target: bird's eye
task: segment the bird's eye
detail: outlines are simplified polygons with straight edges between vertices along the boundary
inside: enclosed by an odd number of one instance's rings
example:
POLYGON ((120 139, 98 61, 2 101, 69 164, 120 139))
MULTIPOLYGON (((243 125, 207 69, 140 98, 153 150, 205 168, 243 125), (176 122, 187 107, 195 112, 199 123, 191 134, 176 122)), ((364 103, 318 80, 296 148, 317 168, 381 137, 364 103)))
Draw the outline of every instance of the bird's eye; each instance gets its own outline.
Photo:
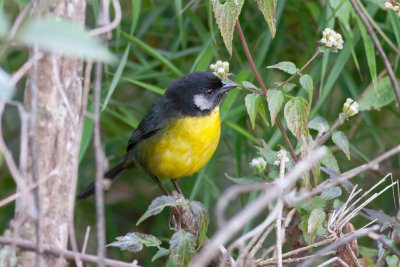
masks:
POLYGON ((206 91, 205 94, 206 95, 208 96, 212 94, 212 89, 211 91, 210 89, 206 91))

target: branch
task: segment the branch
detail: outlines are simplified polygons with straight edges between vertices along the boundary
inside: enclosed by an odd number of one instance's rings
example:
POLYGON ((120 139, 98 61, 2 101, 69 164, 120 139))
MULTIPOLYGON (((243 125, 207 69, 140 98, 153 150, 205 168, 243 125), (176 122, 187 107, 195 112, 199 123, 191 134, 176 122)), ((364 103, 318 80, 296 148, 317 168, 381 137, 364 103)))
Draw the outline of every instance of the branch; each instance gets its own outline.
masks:
POLYGON ((297 163, 293 169, 285 176, 285 179, 277 181, 276 183, 272 185, 254 201, 249 204, 248 206, 231 218, 224 227, 219 229, 210 240, 210 244, 204 247, 192 263, 192 267, 199 267, 206 266, 211 261, 215 254, 219 245, 222 245, 229 241, 231 237, 235 234, 251 220, 266 208, 270 202, 277 198, 282 190, 290 190, 295 184, 298 179, 304 172, 309 170, 314 164, 324 156, 324 149, 317 149, 305 159, 297 163))
MULTIPOLYGON (((118 0, 112 0, 112 3, 114 7, 115 16, 113 21, 110 23, 106 23, 106 25, 104 26, 99 27, 90 31, 89 34, 92 36, 100 36, 98 35, 106 34, 110 32, 118 26, 121 20, 122 16, 121 8, 120 4, 118 0)), ((107 7, 107 11, 109 11, 108 9, 107 7)))
POLYGON ((350 0, 350 2, 363 23, 368 33, 372 40, 380 55, 382 59, 390 79, 394 90, 399 107, 400 109, 400 91, 398 83, 392 68, 388 59, 382 47, 379 42, 377 36, 366 18, 363 14, 360 8, 356 2, 355 0, 350 0))
MULTIPOLYGON (((250 52, 246 41, 243 33, 241 27, 239 20, 237 20, 236 26, 244 49, 248 60, 255 75, 258 82, 262 89, 264 93, 265 96, 267 92, 267 89, 256 67, 253 59, 250 52)), ((280 119, 277 116, 276 120, 277 124, 282 135, 287 145, 293 159, 297 163, 298 159, 294 150, 291 144, 280 119)))
MULTIPOLYGON (((39 250, 34 243, 25 240, 19 239, 15 240, 4 237, 0 237, 0 243, 6 245, 15 245, 23 249, 30 251, 34 251, 40 254, 47 254, 73 261, 77 254, 81 260, 88 263, 97 264, 101 261, 97 256, 80 253, 77 253, 73 251, 68 250, 64 250, 56 248, 52 248, 42 244, 39 250)), ((120 267, 141 267, 136 263, 136 259, 133 263, 128 263, 116 260, 110 259, 104 259, 105 266, 120 267)))

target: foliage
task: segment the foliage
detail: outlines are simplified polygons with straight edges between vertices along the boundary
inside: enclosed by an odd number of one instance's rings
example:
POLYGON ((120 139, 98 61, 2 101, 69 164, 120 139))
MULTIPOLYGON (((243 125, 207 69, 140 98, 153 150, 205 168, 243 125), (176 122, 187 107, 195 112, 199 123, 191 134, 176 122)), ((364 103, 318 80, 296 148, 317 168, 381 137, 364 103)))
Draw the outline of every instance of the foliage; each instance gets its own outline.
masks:
MULTIPOLYGON (((53 18, 29 17, 13 40, 12 46, 5 45, 10 30, 21 8, 26 5, 26 1, 0 1, 0 60, 0 100, 23 101, 25 79, 16 84, 12 83, 13 74, 28 60, 29 49, 36 45, 45 50, 111 64, 106 66, 102 88, 102 140, 110 163, 116 162, 125 152, 126 141, 153 102, 175 78, 194 71, 209 71, 208 66, 218 60, 230 61, 229 78, 242 86, 230 92, 221 108, 222 136, 219 147, 211 160, 197 175, 179 181, 187 200, 163 196, 148 176, 139 170, 129 170, 106 195, 106 210, 107 240, 118 240, 108 246, 108 256, 125 260, 136 258, 143 266, 160 266, 167 262, 171 266, 185 266, 200 249, 206 236, 210 237, 218 228, 213 210, 223 192, 233 185, 246 186, 275 182, 279 175, 278 150, 285 149, 290 160, 285 165, 287 173, 295 164, 285 138, 278 128, 281 124, 297 157, 302 160, 318 146, 324 147, 326 153, 319 163, 297 183, 295 194, 302 194, 323 183, 334 180, 342 173, 368 162, 398 144, 400 117, 393 87, 368 33, 349 2, 345 0, 313 1, 260 0, 254 1, 233 0, 191 1, 122 1, 122 21, 108 41, 108 48, 84 30, 65 20, 55 22, 53 18), (333 28, 343 36, 344 47, 335 53, 318 43, 325 28, 333 28), (239 20, 256 68, 265 84, 266 93, 258 82, 246 57, 236 25, 239 20), (360 114, 350 117, 343 114, 343 105, 347 98, 355 99, 359 105, 360 114), (249 165, 252 159, 260 157, 265 160, 266 165, 260 173, 249 165), (178 227, 177 212, 183 214, 187 220, 178 227), (118 247, 139 252, 122 251, 118 247)), ((349 196, 346 186, 339 185, 298 203, 289 229, 296 229, 301 233, 296 240, 289 240, 290 233, 284 250, 289 251, 297 245, 296 241, 302 246, 320 241, 327 237, 330 215, 341 208, 349 196)), ((381 233, 388 238, 399 232, 400 227, 391 193, 386 192, 363 209, 363 214, 377 220, 381 233)), ((370 16, 396 47, 400 46, 400 20, 394 12, 385 9, 381 0, 362 2, 370 16)), ((89 115, 85 122, 80 150, 79 189, 90 182, 94 176, 94 161, 92 141, 93 123, 89 115)), ((398 266, 398 258, 379 242, 365 238, 359 241, 359 249, 364 261, 374 264, 379 261, 390 266, 398 266)), ((377 169, 356 177, 352 182, 368 190, 383 175, 390 172, 398 175, 400 156, 394 155, 390 160, 376 166, 377 169)), ((18 117, 14 107, 7 107, 2 120, 3 134, 7 145, 18 159, 19 137, 18 117)), ((78 243, 82 245, 86 226, 95 224, 94 200, 76 204, 75 218, 78 243)), ((242 194, 230 202, 226 210, 226 217, 233 216, 259 196, 258 190, 242 194)), ((14 193, 15 187, 1 154, 0 157, 2 178, 0 182, 2 198, 14 193)), ((378 37, 397 77, 399 77, 399 55, 384 38, 378 37)), ((87 28, 94 28, 98 17, 99 0, 88 1, 87 28)), ((13 215, 13 204, 3 207, 0 223, 4 231, 13 215)), ((251 220, 243 230, 243 234, 248 233, 264 219, 260 217, 251 220)), ((351 220, 357 230, 365 225, 365 219, 357 217, 351 220)), ((272 237, 260 245, 265 249, 275 245, 272 237)), ((88 252, 96 252, 96 241, 88 242, 88 252)), ((89 96, 88 115, 92 110, 92 92, 89 96)), ((285 206, 284 217, 291 210, 285 206)), ((161 182, 168 187, 168 181, 161 182)))

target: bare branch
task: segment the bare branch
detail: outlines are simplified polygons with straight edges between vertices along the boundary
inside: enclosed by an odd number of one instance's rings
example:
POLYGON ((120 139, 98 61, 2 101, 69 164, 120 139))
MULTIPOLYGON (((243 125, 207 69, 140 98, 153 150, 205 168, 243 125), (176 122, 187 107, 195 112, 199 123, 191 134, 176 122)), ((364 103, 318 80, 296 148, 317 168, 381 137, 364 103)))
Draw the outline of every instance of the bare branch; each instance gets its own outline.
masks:
MULTIPOLYGON (((0 243, 6 245, 10 245, 14 244, 23 249, 31 251, 35 251, 41 254, 47 254, 66 259, 70 260, 74 260, 76 252, 49 247, 45 245, 41 245, 40 249, 38 250, 35 244, 31 242, 24 240, 18 239, 20 240, 14 240, 4 237, 0 237, 0 243)), ((106 266, 119 267, 141 267, 136 263, 136 259, 133 263, 128 263, 111 259, 105 259, 104 262, 106 266)), ((99 263, 99 258, 93 255, 84 254, 82 253, 78 253, 80 258, 84 261, 88 263, 97 264, 99 263)))
POLYGON ((90 31, 89 34, 93 36, 96 36, 108 33, 110 32, 118 26, 121 20, 122 16, 121 8, 120 4, 118 0, 112 0, 113 5, 115 14, 114 20, 110 23, 90 31))
POLYGON ((251 203, 244 209, 231 218, 224 228, 218 230, 211 239, 209 244, 203 248, 193 262, 191 266, 196 267, 207 266, 207 265, 215 255, 217 249, 219 245, 223 245, 249 221, 252 219, 265 209, 269 202, 276 198, 281 190, 286 189, 288 190, 293 187, 298 178, 306 171, 310 169, 314 164, 316 162, 322 158, 325 153, 323 149, 317 149, 307 158, 296 164, 294 168, 286 175, 285 179, 278 181, 270 187, 254 201, 251 203))

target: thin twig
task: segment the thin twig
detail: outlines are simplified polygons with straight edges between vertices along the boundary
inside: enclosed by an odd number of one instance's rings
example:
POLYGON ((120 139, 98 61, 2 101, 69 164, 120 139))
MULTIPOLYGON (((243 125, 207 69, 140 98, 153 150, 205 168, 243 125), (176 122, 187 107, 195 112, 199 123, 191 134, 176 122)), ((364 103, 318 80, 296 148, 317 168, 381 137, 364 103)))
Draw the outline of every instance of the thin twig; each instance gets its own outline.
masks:
MULTIPOLYGON (((243 47, 248 60, 255 75, 258 82, 261 87, 264 94, 265 96, 267 92, 267 89, 256 67, 253 59, 250 52, 241 27, 239 20, 237 20, 236 25, 242 44, 243 47)), ((277 116, 276 120, 277 124, 286 144, 287 144, 289 150, 294 161, 297 163, 298 159, 294 150, 291 144, 284 128, 281 121, 280 120, 277 116)))
POLYGON ((36 62, 41 59, 42 59, 43 55, 44 57, 43 53, 39 52, 38 53, 29 58, 28 62, 27 60, 16 72, 15 71, 11 77, 11 84, 15 86, 18 82, 30 69, 34 64, 36 62))
MULTIPOLYGON (((283 189, 281 192, 281 196, 279 198, 277 206, 281 207, 278 211, 278 215, 276 221, 276 245, 277 261, 277 265, 278 267, 282 267, 282 245, 283 241, 282 234, 283 229, 282 228, 282 223, 283 201, 283 191, 284 193, 283 189)), ((286 156, 286 152, 285 150, 281 150, 278 155, 279 161, 280 161, 280 165, 279 180, 283 181, 285 172, 285 163, 287 158, 286 156)))
MULTIPOLYGON (((35 244, 26 240, 19 239, 17 240, 13 240, 9 238, 3 237, 0 236, 0 243, 5 245, 9 245, 16 244, 17 246, 26 250, 33 251, 37 252, 39 254, 43 254, 52 255, 56 257, 64 258, 68 260, 74 260, 75 254, 78 254, 73 251, 60 249, 43 245, 41 247, 39 251, 35 244)), ((136 263, 136 259, 134 262, 130 263, 120 261, 111 259, 104 259, 106 266, 119 267, 141 267, 136 263)), ((81 253, 78 253, 80 258, 85 262, 93 264, 98 264, 100 261, 98 257, 94 255, 90 255, 81 253)))
POLYGON ((209 244, 203 248, 193 262, 191 267, 198 267, 207 266, 215 254, 219 245, 225 244, 228 240, 251 220, 261 212, 262 212, 269 203, 276 198, 283 189, 290 190, 295 184, 298 179, 304 172, 309 170, 313 165, 325 155, 325 151, 322 149, 317 149, 306 158, 296 164, 294 168, 288 173, 282 181, 278 181, 272 185, 262 194, 245 208, 239 212, 229 220, 223 228, 218 230, 211 239, 209 244))
POLYGON ((81 253, 84 254, 86 253, 86 250, 90 234, 91 227, 89 226, 88 225, 86 231, 83 245, 81 253))
POLYGON ((338 257, 333 257, 335 258, 332 258, 317 266, 318 267, 322 267, 335 262, 337 261, 341 263, 344 267, 349 267, 349 265, 343 261, 343 260, 338 257))
POLYGON ((120 4, 118 0, 112 0, 112 2, 114 9, 115 16, 113 21, 110 23, 106 23, 106 25, 104 26, 99 27, 90 31, 89 34, 92 36, 97 36, 111 32, 114 29, 118 26, 121 20, 122 16, 121 8, 120 4))
POLYGON ((360 8, 363 12, 366 17, 375 29, 388 44, 398 55, 400 55, 400 51, 396 46, 385 34, 376 23, 362 4, 359 0, 357 0, 357 4, 358 4, 360 8))
POLYGON ((363 23, 367 31, 379 53, 381 57, 387 71, 393 87, 399 107, 400 109, 400 89, 395 75, 388 59, 376 35, 368 21, 363 14, 360 8, 356 2, 355 0, 350 0, 350 2, 363 23))
MULTIPOLYGON (((36 142, 36 119, 38 107, 38 97, 37 76, 38 66, 37 61, 34 61, 30 83, 30 110, 29 131, 31 166, 32 179, 34 183, 38 183, 39 178, 38 169, 38 162, 36 142)), ((39 183, 37 188, 35 186, 34 193, 34 203, 36 216, 35 221, 36 240, 37 252, 40 248, 40 210, 39 183)), ((35 267, 40 267, 40 258, 39 253, 36 253, 35 263, 35 267)), ((38 49, 36 45, 33 49, 33 56, 38 53, 38 49)))

